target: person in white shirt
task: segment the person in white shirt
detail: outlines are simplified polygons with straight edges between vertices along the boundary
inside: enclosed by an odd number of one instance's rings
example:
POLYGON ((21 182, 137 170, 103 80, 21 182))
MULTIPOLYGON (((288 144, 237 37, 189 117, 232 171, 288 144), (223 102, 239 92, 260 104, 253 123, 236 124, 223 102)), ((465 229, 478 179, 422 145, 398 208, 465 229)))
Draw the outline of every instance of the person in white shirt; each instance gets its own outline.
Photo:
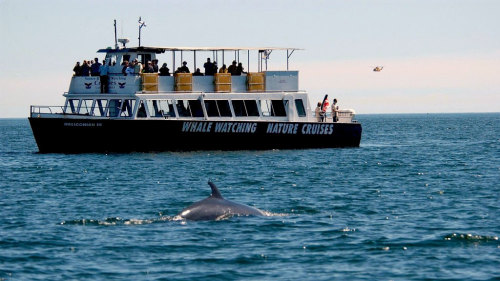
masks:
POLYGON ((338 113, 339 107, 337 103, 337 99, 335 99, 334 98, 333 103, 331 107, 332 115, 333 122, 337 122, 338 120, 338 113))

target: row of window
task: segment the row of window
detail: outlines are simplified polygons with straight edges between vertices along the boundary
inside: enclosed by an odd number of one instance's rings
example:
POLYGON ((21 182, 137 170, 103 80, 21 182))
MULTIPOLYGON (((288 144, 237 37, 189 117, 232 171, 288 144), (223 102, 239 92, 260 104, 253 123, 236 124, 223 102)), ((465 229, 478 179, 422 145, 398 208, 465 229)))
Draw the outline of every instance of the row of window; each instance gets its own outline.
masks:
MULTIPOLYGON (((264 117, 272 116, 275 117, 287 117, 287 112, 288 100, 205 100, 204 105, 208 117, 232 117, 231 104, 235 117, 259 117, 261 112, 264 117)), ((105 99, 85 99, 81 100, 75 99, 69 99, 65 109, 65 113, 79 114, 92 116, 119 117, 131 117, 133 114, 134 99, 113 99, 109 100, 105 99)), ((137 118, 154 117, 204 117, 201 100, 146 100, 146 104, 141 100, 138 105, 137 114, 137 118)), ((298 117, 306 117, 306 112, 302 99, 295 99, 295 106, 298 117)))

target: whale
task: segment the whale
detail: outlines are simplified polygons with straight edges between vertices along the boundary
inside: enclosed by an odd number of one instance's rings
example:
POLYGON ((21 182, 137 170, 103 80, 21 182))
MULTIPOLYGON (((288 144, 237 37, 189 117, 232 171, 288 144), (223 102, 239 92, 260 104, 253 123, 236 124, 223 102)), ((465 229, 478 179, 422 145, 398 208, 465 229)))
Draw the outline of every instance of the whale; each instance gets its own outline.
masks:
POLYGON ((237 203, 224 199, 219 190, 213 182, 208 181, 208 184, 211 188, 211 195, 203 200, 196 202, 182 210, 177 216, 182 219, 195 221, 218 220, 234 216, 266 216, 265 212, 249 206, 237 203))

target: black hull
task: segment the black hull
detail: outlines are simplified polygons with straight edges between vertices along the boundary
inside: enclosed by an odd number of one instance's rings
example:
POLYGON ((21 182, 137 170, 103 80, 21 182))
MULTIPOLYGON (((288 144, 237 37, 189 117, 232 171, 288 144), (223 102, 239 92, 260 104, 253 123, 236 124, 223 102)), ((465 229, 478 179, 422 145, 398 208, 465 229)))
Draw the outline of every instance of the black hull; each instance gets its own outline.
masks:
POLYGON ((161 120, 92 119, 39 118, 28 118, 40 152, 47 153, 121 152, 180 151, 207 150, 255 150, 278 149, 326 148, 341 147, 358 147, 360 143, 362 128, 360 123, 298 123, 261 121, 255 122, 161 120))

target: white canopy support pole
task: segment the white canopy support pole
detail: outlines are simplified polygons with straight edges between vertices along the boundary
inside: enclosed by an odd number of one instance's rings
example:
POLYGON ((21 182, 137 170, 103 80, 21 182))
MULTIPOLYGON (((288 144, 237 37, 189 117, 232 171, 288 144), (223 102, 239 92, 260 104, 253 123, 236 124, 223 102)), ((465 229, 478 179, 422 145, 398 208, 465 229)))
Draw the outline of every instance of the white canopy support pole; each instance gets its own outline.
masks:
POLYGON ((196 50, 193 51, 194 61, 194 67, 193 72, 197 71, 196 70, 196 50))
POLYGON ((173 65, 172 73, 174 73, 176 70, 176 64, 175 55, 175 51, 172 51, 172 56, 173 62, 172 66, 173 65))

